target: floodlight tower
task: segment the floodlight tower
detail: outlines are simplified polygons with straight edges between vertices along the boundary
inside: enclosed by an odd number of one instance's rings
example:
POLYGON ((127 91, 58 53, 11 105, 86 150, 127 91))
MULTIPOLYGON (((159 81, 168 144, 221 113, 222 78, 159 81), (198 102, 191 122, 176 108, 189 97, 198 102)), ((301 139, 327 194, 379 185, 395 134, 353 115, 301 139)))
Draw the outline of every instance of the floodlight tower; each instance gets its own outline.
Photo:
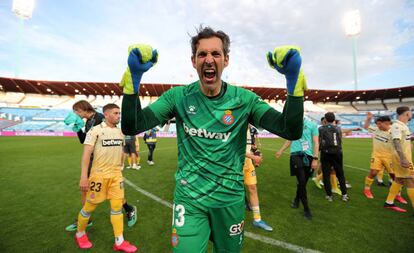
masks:
POLYGON ((353 58, 354 80, 354 89, 356 90, 358 89, 358 85, 357 64, 357 35, 359 35, 361 31, 361 19, 359 10, 354 10, 352 11, 346 12, 344 17, 345 33, 347 36, 352 37, 353 43, 353 58))
POLYGON ((15 77, 18 77, 20 73, 20 69, 21 51, 23 35, 24 25, 24 20, 27 20, 31 18, 35 4, 35 0, 13 0, 12 9, 13 13, 19 18, 18 39, 17 44, 17 50, 16 48, 17 53, 15 69, 15 77))

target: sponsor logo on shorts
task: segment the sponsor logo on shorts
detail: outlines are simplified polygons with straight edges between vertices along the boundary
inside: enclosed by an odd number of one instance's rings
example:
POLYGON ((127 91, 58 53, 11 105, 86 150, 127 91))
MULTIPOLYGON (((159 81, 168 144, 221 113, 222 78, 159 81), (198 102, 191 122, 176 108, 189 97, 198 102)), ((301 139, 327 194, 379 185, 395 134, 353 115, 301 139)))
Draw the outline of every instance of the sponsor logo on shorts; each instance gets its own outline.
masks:
POLYGON ((107 139, 105 140, 106 139, 102 140, 102 145, 103 147, 120 146, 123 144, 123 140, 121 139, 107 139))
POLYGON ((175 233, 177 233, 177 230, 174 228, 172 231, 171 243, 173 247, 176 247, 178 245, 179 241, 179 236, 175 233))
POLYGON ((240 222, 242 223, 231 225, 229 230, 230 234, 228 235, 233 236, 238 235, 242 233, 244 228, 245 221, 243 220, 240 222))
POLYGON ((231 110, 227 110, 226 109, 225 114, 222 118, 223 123, 227 125, 231 125, 234 121, 234 115, 233 117, 232 112, 231 110))

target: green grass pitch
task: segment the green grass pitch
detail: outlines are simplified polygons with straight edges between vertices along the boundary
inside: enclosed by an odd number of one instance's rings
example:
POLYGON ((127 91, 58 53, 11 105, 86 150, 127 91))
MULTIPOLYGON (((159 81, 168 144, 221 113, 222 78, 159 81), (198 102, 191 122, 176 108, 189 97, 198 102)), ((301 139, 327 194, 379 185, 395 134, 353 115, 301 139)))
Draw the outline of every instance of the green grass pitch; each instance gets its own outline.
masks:
MULTIPOLYGON (((289 205, 295 193, 295 178, 289 176, 288 154, 278 160, 274 158, 274 151, 282 145, 283 139, 262 139, 263 165, 257 169, 259 194, 262 218, 275 229, 270 233, 252 228, 252 213, 246 212, 247 231, 307 248, 325 252, 414 252, 414 218, 411 206, 405 206, 409 211, 405 215, 381 208, 389 188, 373 185, 372 189, 375 199, 367 200, 362 193, 364 179, 368 170, 371 146, 371 139, 344 139, 344 154, 345 172, 347 179, 353 186, 349 193, 352 200, 348 203, 342 202, 336 194, 333 204, 324 200, 324 193, 309 182, 308 187, 308 198, 315 218, 311 221, 306 221, 302 215, 302 209, 291 209, 289 205)), ((0 252, 83 252, 76 247, 73 233, 67 232, 63 229, 75 219, 81 207, 78 188, 82 147, 76 138, 52 137, 0 137, 0 202, 0 252)), ((125 227, 124 237, 138 246, 141 252, 152 253, 171 252, 170 242, 172 210, 143 195, 126 184, 126 195, 128 202, 138 206, 138 221, 134 228, 125 227)), ((176 139, 159 139, 155 155, 155 165, 151 167, 146 164, 147 149, 141 141, 141 171, 129 170, 124 171, 124 176, 138 186, 171 203, 177 156, 176 139)), ((112 252, 113 237, 110 223, 108 203, 104 203, 92 214, 94 225, 87 231, 94 246, 89 252, 112 252)), ((288 250, 248 238, 244 242, 243 252, 289 252, 288 250)), ((407 199, 405 189, 402 195, 407 199)))

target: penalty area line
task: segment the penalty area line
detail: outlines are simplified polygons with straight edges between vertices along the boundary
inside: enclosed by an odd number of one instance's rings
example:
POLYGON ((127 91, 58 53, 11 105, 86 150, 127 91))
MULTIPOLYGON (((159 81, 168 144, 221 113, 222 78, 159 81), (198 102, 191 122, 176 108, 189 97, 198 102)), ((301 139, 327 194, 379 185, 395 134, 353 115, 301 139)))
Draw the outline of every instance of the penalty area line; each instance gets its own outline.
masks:
MULTIPOLYGON (((306 248, 275 239, 257 234, 251 232, 245 231, 244 233, 245 237, 262 242, 268 244, 289 250, 293 252, 302 253, 323 253, 320 251, 314 250, 306 248)), ((157 196, 147 191, 136 185, 126 178, 124 178, 126 184, 127 184, 137 191, 155 201, 167 207, 172 209, 173 205, 169 202, 164 200, 157 196)))

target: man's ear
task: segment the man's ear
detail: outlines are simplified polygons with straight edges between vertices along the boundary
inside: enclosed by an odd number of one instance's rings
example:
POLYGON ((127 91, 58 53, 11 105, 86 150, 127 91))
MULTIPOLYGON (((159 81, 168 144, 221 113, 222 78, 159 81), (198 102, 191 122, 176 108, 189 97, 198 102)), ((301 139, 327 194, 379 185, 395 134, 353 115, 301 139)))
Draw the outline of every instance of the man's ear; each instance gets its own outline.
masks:
POLYGON ((193 54, 191 57, 191 61, 194 69, 195 68, 196 70, 196 66, 195 57, 193 54))
POLYGON ((228 53, 225 57, 224 62, 224 67, 227 67, 229 63, 229 56, 228 53))

